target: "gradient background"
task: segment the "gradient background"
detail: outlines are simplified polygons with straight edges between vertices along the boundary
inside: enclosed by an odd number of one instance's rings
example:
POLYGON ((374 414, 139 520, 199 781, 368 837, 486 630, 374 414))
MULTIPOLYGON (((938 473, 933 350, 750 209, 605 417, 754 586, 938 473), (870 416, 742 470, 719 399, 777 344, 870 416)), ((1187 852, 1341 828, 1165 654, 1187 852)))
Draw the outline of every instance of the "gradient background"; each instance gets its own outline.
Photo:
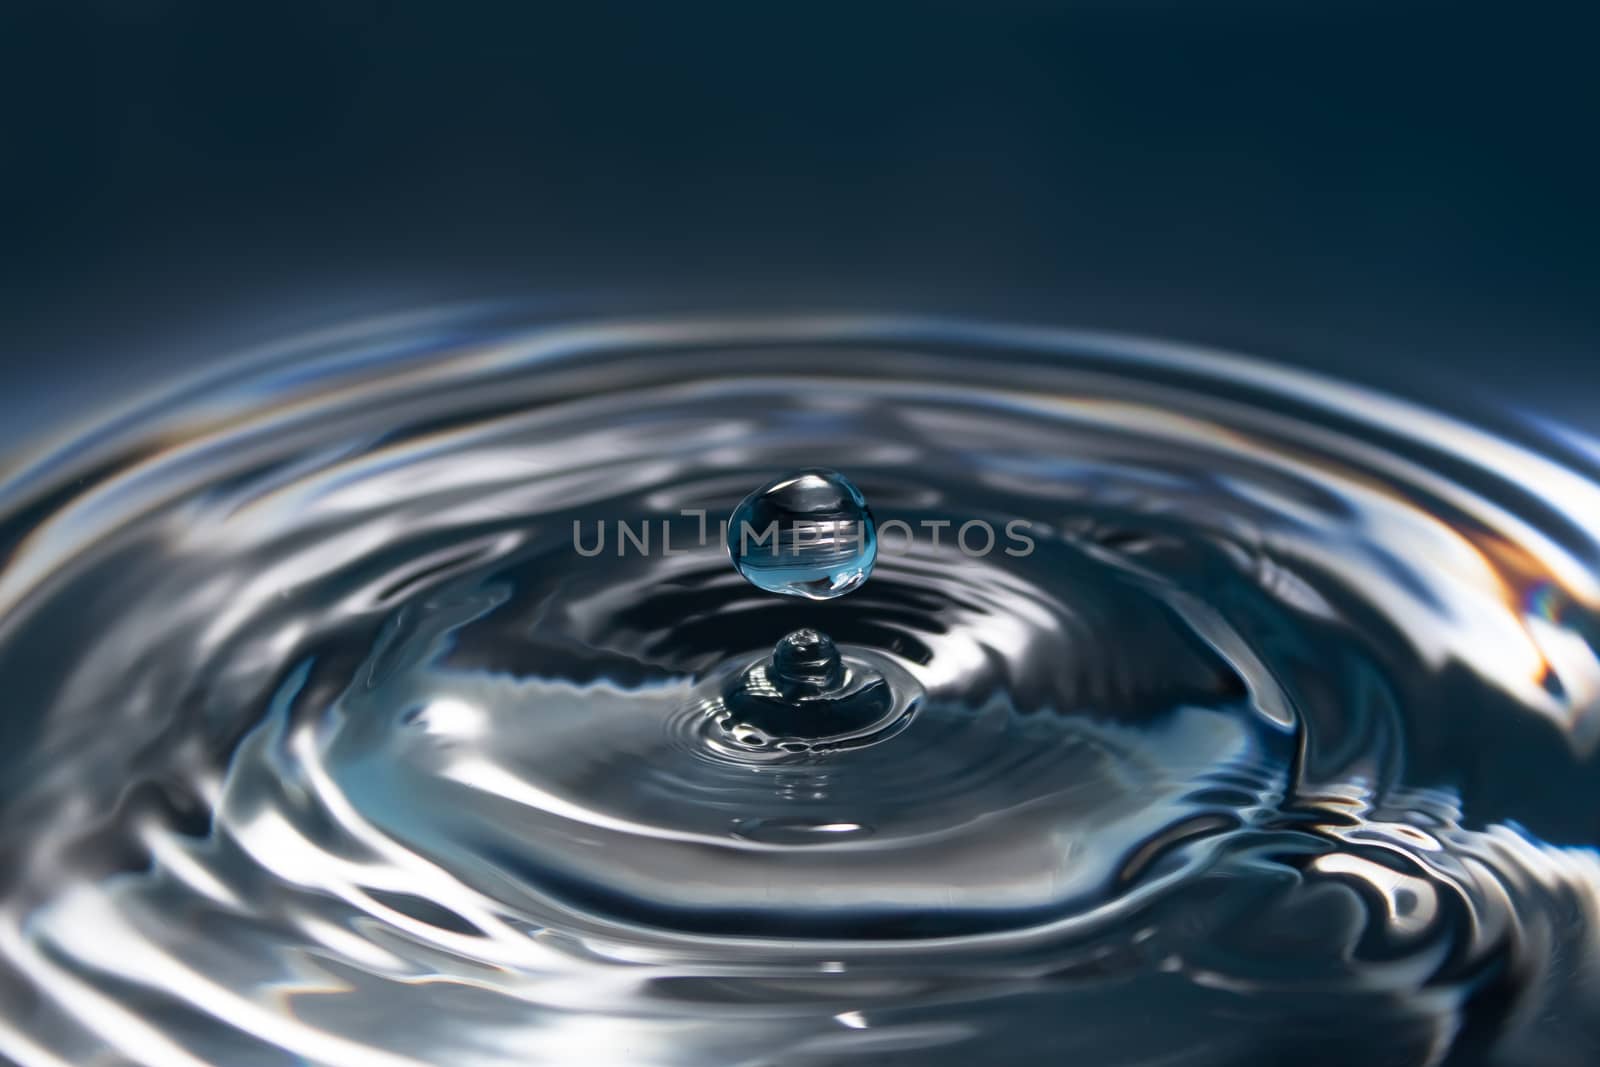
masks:
POLYGON ((1595 5, 1344 3, 1100 3, 474 4, 5 0, 0 10, 0 443, 156 383, 181 364, 353 316, 484 296, 525 298, 555 314, 793 306, 972 313, 1110 328, 1208 343, 1377 379, 1421 395, 1467 382, 1488 395, 1598 429, 1600 63, 1595 5))

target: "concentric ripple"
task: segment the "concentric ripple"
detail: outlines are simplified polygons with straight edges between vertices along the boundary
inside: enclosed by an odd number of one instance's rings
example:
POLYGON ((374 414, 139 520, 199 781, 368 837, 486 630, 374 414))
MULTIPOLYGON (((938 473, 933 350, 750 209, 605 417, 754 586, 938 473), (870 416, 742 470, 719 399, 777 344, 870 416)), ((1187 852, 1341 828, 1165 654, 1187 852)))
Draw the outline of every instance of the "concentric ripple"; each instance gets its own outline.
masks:
POLYGON ((0 1054, 24 1065, 418 1067, 898 1064, 1595 1064, 1600 1052, 1600 485, 1580 455, 1514 426, 1497 432, 1349 386, 1218 354, 1100 335, 906 319, 673 320, 552 328, 425 316, 315 337, 273 352, 269 374, 245 370, 175 389, 15 463, 0 486, 0 681, 9 701, 0 811, 0 1054), (870 501, 881 540, 872 580, 839 602, 770 596, 733 572, 717 524, 754 487, 806 466, 844 470, 870 501), (823 744, 739 736, 707 695, 801 629, 818 630, 915 700, 823 744), (985 551, 956 534, 974 521, 997 535, 985 551))

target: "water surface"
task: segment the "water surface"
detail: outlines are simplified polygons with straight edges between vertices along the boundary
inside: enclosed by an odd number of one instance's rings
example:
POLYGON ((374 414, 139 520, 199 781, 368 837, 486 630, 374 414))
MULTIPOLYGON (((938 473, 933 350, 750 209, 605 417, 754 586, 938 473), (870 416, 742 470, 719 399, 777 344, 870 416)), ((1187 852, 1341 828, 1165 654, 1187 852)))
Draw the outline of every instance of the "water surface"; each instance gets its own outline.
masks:
POLYGON ((1347 385, 1220 354, 1102 335, 899 318, 693 319, 551 327, 420 316, 296 341, 269 368, 184 383, 17 460, 0 487, 0 691, 7 695, 0 818, 0 1052, 21 1064, 390 1067, 895 1064, 1590 1064, 1600 1060, 1600 615, 1600 497, 1591 458, 1492 412, 1427 410, 1347 385), (806 466, 844 470, 870 503, 881 537, 871 581, 833 602, 772 595, 744 581, 692 515, 726 516, 753 487, 806 466), (917 701, 848 745, 747 745, 709 714, 705 694, 806 627, 875 662, 917 701), (651 551, 578 553, 573 529, 657 526, 651 551), (968 552, 952 532, 971 520, 1028 533, 1029 552, 968 552))

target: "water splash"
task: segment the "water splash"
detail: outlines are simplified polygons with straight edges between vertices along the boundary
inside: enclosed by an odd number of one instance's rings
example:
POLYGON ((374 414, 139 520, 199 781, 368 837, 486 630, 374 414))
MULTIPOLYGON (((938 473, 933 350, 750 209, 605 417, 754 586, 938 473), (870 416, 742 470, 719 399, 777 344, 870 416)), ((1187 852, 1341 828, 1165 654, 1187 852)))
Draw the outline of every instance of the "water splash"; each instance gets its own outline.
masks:
POLYGON ((847 659, 827 636, 808 627, 789 634, 779 641, 770 655, 740 670, 733 670, 705 706, 706 713, 727 736, 748 749, 814 754, 881 741, 908 722, 922 694, 921 686, 888 658, 870 649, 860 649, 847 659))

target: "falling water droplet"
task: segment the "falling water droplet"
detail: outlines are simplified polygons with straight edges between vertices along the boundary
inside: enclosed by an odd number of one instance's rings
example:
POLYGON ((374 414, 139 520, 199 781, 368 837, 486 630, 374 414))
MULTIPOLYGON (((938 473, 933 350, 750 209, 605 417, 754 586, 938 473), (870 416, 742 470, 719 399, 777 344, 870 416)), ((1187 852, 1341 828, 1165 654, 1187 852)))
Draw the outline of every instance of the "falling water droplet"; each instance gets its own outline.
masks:
POLYGON ((730 517, 726 544, 735 567, 752 584, 771 592, 817 600, 831 599, 860 587, 871 573, 877 552, 875 524, 861 491, 840 473, 822 468, 809 468, 767 483, 745 498, 730 517))

